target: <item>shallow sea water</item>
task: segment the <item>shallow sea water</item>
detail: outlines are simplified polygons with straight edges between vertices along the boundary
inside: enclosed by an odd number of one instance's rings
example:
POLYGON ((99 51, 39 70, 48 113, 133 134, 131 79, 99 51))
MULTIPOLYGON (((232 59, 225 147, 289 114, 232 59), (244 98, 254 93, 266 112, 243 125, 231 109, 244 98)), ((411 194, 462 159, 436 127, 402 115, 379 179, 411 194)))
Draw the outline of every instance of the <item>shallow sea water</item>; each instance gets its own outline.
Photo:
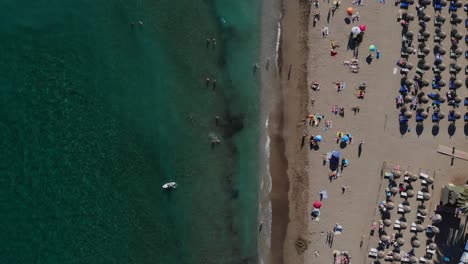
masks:
POLYGON ((0 35, 0 147, 1 151, 0 170, 1 232, 0 263, 257 263, 257 226, 259 109, 258 80, 251 70, 258 55, 258 14, 261 2, 244 0, 116 1, 91 0, 75 1, 21 1, 5 0, 0 2, 0 35), (160 185, 171 180, 179 182, 179 189, 165 193, 160 185), (217 135, 223 142, 212 149, 208 139, 209 135, 217 135), (216 49, 206 48, 207 36, 218 38, 216 49), (217 79, 216 90, 205 86, 205 76, 217 79), (221 117, 220 126, 215 126, 214 118, 217 114, 221 117))

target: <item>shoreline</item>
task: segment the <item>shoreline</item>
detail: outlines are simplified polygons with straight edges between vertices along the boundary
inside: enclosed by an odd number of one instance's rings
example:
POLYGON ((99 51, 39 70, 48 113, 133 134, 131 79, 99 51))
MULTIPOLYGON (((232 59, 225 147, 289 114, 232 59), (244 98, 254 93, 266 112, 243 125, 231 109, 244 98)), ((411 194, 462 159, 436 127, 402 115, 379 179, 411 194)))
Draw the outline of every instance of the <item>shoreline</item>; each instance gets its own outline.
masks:
POLYGON ((306 36, 308 28, 309 3, 284 0, 281 3, 281 16, 278 35, 281 36, 277 50, 278 61, 279 83, 277 90, 278 97, 274 104, 273 110, 270 114, 270 124, 268 131, 271 140, 269 165, 271 173, 272 189, 269 195, 272 211, 271 236, 271 244, 269 262, 274 264, 287 263, 288 256, 291 251, 286 250, 286 241, 290 241, 297 229, 295 224, 303 221, 302 217, 297 217, 294 203, 303 201, 300 199, 290 199, 290 196, 304 195, 294 192, 296 183, 308 185, 307 177, 300 177, 302 181, 293 181, 299 175, 305 175, 305 170, 307 163, 307 159, 297 152, 299 144, 296 139, 301 137, 294 124, 307 107, 307 92, 306 85, 307 75, 306 66, 308 54, 306 36))

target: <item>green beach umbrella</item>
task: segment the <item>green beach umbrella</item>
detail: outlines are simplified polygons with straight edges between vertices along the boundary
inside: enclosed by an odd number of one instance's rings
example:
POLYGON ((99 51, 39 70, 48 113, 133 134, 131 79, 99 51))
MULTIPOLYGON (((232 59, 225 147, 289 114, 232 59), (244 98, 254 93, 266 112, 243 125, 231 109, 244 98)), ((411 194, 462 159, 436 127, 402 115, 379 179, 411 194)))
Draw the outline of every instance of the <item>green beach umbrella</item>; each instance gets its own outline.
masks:
POLYGON ((369 47, 369 51, 373 51, 371 52, 376 51, 376 46, 374 45, 370 45, 369 47))

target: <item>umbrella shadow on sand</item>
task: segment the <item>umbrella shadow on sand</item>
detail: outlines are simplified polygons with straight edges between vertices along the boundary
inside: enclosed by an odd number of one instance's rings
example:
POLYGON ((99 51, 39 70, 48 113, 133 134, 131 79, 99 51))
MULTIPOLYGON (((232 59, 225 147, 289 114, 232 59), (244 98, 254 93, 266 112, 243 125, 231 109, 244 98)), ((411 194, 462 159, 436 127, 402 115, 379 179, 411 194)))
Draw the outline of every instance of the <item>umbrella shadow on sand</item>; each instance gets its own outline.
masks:
POLYGON ((432 134, 434 137, 438 135, 440 129, 438 124, 434 124, 432 128, 432 134))
POLYGON ((456 125, 453 123, 451 123, 448 127, 448 133, 451 138, 455 133, 456 131, 456 125))
POLYGON ((424 129, 424 127, 422 123, 418 123, 416 126, 416 133, 418 137, 423 133, 424 129))
POLYGON ((401 136, 402 136, 408 132, 408 125, 405 121, 405 123, 400 123, 400 127, 399 128, 401 136))
POLYGON ((351 22, 350 18, 346 17, 344 20, 344 21, 348 26, 351 22))

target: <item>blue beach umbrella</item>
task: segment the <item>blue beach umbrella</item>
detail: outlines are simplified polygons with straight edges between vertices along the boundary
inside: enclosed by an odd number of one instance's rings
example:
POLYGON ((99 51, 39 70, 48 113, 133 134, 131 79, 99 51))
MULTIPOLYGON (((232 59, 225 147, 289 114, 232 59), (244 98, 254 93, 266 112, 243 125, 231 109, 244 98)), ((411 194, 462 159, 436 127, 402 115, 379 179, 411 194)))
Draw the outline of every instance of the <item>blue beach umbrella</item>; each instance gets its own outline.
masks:
POLYGON ((374 45, 370 45, 369 48, 369 50, 373 52, 374 51, 376 51, 376 46, 374 45))
POLYGON ((346 135, 344 135, 341 140, 343 140, 341 141, 345 143, 349 142, 349 137, 346 135))
POLYGON ((315 139, 317 142, 321 142, 322 140, 322 136, 321 135, 317 135, 316 137, 315 135, 315 139))
POLYGON ((336 159, 339 159, 341 155, 340 151, 336 151, 336 150, 332 152, 332 157, 336 159))

